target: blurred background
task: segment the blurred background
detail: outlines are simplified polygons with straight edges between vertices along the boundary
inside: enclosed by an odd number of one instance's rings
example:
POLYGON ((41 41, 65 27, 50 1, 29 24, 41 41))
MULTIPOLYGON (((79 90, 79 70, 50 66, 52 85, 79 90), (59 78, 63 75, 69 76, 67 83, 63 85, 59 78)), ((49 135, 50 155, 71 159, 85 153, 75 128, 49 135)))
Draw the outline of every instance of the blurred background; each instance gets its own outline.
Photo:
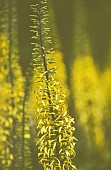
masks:
MULTIPOLYGON (((49 23, 50 23, 53 46, 55 51, 55 55, 58 59, 59 63, 58 67, 61 77, 66 84, 66 92, 69 110, 70 115, 75 118, 75 129, 76 127, 75 135, 78 140, 75 148, 76 152, 75 163, 79 170, 111 170, 111 2, 108 0, 55 0, 48 0, 49 23)), ((11 149, 10 142, 17 146, 16 150, 20 147, 25 150, 24 154, 17 151, 18 158, 20 155, 24 156, 26 170, 30 167, 34 170, 42 170, 39 164, 35 161, 37 157, 35 149, 36 133, 36 122, 34 114, 33 89, 32 47, 31 42, 32 42, 30 29, 31 21, 30 15, 31 15, 30 5, 35 4, 37 0, 3 0, 5 1, 0 0, 0 113, 0 133, 2 140, 0 138, 0 170, 13 170, 13 165, 11 165, 11 161, 5 160, 2 157, 8 157, 9 154, 11 158, 10 149, 6 151, 6 145, 11 149), (23 143, 23 133, 25 133, 25 149, 23 143), (16 142, 16 137, 17 135, 21 142, 16 142), (11 110, 14 110, 13 115, 11 115, 11 110), (18 132, 14 137, 15 132, 14 129, 18 132), (16 109, 19 109, 20 114, 15 114, 19 111, 16 109), (8 165, 4 168, 2 167, 6 164, 8 165), (13 123, 13 128, 10 127, 13 123), (16 124, 18 125, 16 130, 16 124), (22 131, 22 136, 20 135, 22 131), (12 168, 7 168, 12 166, 12 168)), ((22 164, 21 158, 18 164, 22 164)))

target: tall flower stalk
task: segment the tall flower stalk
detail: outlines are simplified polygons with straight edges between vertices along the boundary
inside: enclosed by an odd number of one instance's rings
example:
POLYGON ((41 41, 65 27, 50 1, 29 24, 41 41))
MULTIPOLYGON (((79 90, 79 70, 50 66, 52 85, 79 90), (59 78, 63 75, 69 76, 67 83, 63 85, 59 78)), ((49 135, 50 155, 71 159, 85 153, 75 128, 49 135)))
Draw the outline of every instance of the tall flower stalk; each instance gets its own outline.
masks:
POLYGON ((38 133, 38 138, 37 143, 39 151, 38 155, 40 162, 43 166, 44 170, 58 170, 56 169, 63 170, 75 170, 76 168, 73 161, 74 161, 75 151, 74 152, 75 140, 74 134, 75 128, 73 127, 74 119, 70 117, 67 111, 66 97, 63 92, 63 86, 61 82, 57 80, 56 58, 54 57, 53 50, 51 47, 52 41, 51 41, 49 24, 48 21, 48 15, 47 0, 37 0, 37 3, 35 5, 31 5, 31 9, 33 10, 33 14, 31 15, 31 19, 33 23, 33 26, 31 26, 31 31, 33 34, 32 36, 34 48, 33 48, 35 79, 35 84, 36 106, 37 125, 38 133))

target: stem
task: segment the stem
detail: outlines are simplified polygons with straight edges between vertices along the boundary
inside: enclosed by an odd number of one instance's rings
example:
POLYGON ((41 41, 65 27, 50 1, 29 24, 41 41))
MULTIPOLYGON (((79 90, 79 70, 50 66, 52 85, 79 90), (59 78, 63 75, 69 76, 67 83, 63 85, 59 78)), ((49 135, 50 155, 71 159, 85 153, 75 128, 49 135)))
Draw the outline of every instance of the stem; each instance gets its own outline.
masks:
MULTIPOLYGON (((42 26, 41 22, 40 7, 40 1, 38 2, 39 6, 39 25, 40 23, 39 27, 39 31, 38 32, 40 36, 40 43, 42 56, 44 64, 44 67, 46 75, 46 81, 47 89, 47 93, 49 100, 48 98, 49 104, 50 112, 53 112, 54 111, 53 106, 51 99, 50 91, 48 82, 49 80, 48 68, 47 65, 46 56, 43 46, 44 48, 42 37, 42 26)), ((60 161, 59 155, 59 151, 58 146, 55 151, 56 158, 57 157, 60 161)), ((52 119, 54 122, 55 117, 54 119, 54 115, 52 115, 52 119)), ((57 132, 56 135, 56 139, 58 135, 58 134, 57 132)), ((56 130, 58 130, 57 128, 56 130)), ((59 143, 58 141, 57 143, 59 143)))
POLYGON ((47 93, 49 100, 50 111, 52 112, 53 110, 52 105, 50 92, 48 83, 49 79, 48 69, 47 65, 46 56, 45 52, 43 48, 44 47, 42 37, 42 26, 41 21, 40 8, 40 1, 38 2, 39 6, 39 10, 38 8, 39 12, 39 22, 40 26, 39 24, 39 30, 38 30, 40 37, 40 43, 42 56, 44 64, 44 69, 46 73, 46 81, 47 89, 47 93))

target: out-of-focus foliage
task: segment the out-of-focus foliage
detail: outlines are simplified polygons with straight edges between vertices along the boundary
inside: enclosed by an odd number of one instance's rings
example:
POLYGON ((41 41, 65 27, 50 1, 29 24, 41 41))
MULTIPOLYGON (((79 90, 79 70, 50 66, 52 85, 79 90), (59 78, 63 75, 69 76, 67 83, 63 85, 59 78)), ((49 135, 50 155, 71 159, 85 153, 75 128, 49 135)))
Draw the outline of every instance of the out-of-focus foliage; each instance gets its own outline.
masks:
POLYGON ((33 26, 31 26, 33 34, 31 38, 35 41, 32 44, 34 45, 33 52, 34 57, 35 75, 36 86, 35 93, 37 99, 36 102, 36 111, 37 121, 38 135, 38 139, 37 143, 39 151, 38 155, 40 162, 43 166, 45 170, 48 169, 52 170, 61 169, 73 169, 75 170, 76 168, 73 161, 75 154, 74 148, 75 144, 75 139, 74 134, 75 128, 73 127, 74 119, 70 117, 67 111, 66 98, 62 91, 63 86, 60 81, 57 81, 58 74, 56 74, 57 69, 56 64, 56 58, 54 57, 53 50, 50 46, 51 42, 50 32, 50 28, 48 26, 48 21, 47 1, 43 0, 42 1, 38 1, 36 5, 32 5, 31 7, 33 10, 32 20, 33 22, 33 26))
POLYGON ((84 124, 84 128, 86 128, 87 133, 91 134, 90 130, 93 130, 94 133, 94 137, 96 140, 97 144, 102 145, 104 144, 103 131, 101 128, 101 125, 103 118, 104 105, 102 105, 107 103, 104 103, 104 98, 102 94, 103 93, 99 87, 99 76, 97 72, 91 57, 80 57, 82 58, 77 58, 77 59, 74 64, 74 86, 75 104, 77 111, 78 115, 79 114, 81 122, 84 124), (90 122, 91 120, 94 127, 96 128, 92 129, 90 126, 90 122), (102 98, 101 99, 101 100, 98 99, 102 98), (97 127, 95 127, 95 126, 99 126, 97 127), (89 123, 89 127, 88 125, 89 123))
POLYGON ((0 141, 1 139, 1 158, 0 156, 3 165, 3 169, 7 170, 8 169, 10 168, 15 156, 13 152, 13 147, 16 151, 15 141, 17 140, 17 134, 16 132, 15 134, 16 128, 19 132, 20 128, 16 126, 16 121, 20 122, 21 120, 22 122, 22 111, 21 113, 22 105, 22 99, 24 95, 23 88, 23 80, 19 65, 18 66, 17 60, 13 54, 12 57, 13 62, 11 66, 11 67, 13 71, 14 83, 12 87, 12 84, 10 82, 10 75, 9 56, 9 42, 6 35, 5 34, 1 34, 0 37, 0 65, 1 63, 0 70, 0 113, 0 117, 1 123, 0 121, 1 136, 0 141))
POLYGON ((19 169, 23 167, 24 165, 24 169, 32 169, 33 163, 31 156, 32 158, 31 144, 34 143, 30 141, 31 135, 30 127, 30 123, 28 107, 28 103, 26 93, 27 93, 24 89, 24 81, 18 61, 18 57, 16 56, 12 53, 11 58, 11 65, 10 65, 9 60, 9 40, 7 39, 7 35, 1 33, 0 38, 0 99, 0 121, 0 153, 0 167, 4 170, 11 170, 14 168, 19 169), (11 66, 12 70, 13 78, 13 84, 11 84, 10 79, 10 66, 11 66))
POLYGON ((0 137, 1 135, 0 142, 0 154, 1 152, 0 160, 2 161, 2 165, 4 163, 6 163, 5 160, 5 156, 3 155, 7 154, 8 156, 7 156, 9 160, 9 161, 8 163, 7 161, 7 166, 9 166, 11 161, 10 161, 9 157, 11 154, 9 149, 8 147, 7 152, 6 154, 4 143, 4 141, 5 143, 7 139, 7 135, 10 136, 10 131, 5 128, 4 130, 4 125, 5 127, 7 123, 9 128, 10 126, 8 125, 12 124, 13 119, 10 119, 10 123, 9 122, 5 117, 7 117, 4 114, 5 110, 7 110, 6 102, 8 97, 10 94, 10 83, 9 85, 6 81, 6 78, 8 74, 8 70, 4 67, 6 66, 7 67, 6 63, 4 62, 8 60, 8 52, 7 50, 8 46, 8 42, 6 36, 0 35, 0 95, 1 93, 0 99, 1 97, 0 104, 0 121, 1 119, 0 126, 0 137), (7 120, 7 121, 5 124, 5 120, 7 120))
MULTIPOLYGON (((75 104, 75 108, 77 113, 79 117, 79 124, 83 126, 85 131, 89 146, 92 151, 92 153, 95 152, 96 147, 101 156, 101 158, 104 162, 103 166, 107 160, 106 156, 103 155, 106 154, 107 149, 107 145, 110 150, 110 143, 109 146, 107 144, 107 139, 105 134, 105 130, 104 123, 106 116, 110 115, 109 107, 111 102, 111 74, 111 69, 107 68, 102 74, 95 65, 91 56, 84 56, 80 57, 77 57, 75 61, 74 60, 73 75, 73 83, 72 81, 74 94, 75 104)), ((91 168, 91 163, 90 166, 91 168)))
POLYGON ((34 169, 32 156, 32 152, 31 145, 34 143, 30 141, 31 137, 31 133, 29 116, 29 112, 27 111, 28 95, 28 85, 26 78, 23 77, 20 65, 19 64, 18 44, 17 29, 17 24, 16 5, 16 1, 9 1, 7 0, 3 2, 2 7, 2 19, 0 18, 2 22, 1 24, 0 45, 0 121, 1 119, 0 126, 0 169, 7 170, 30 169, 34 169))
MULTIPOLYGON (((90 44, 86 30, 86 16, 85 5, 85 1, 79 0, 75 0, 75 4, 74 9, 75 7, 74 14, 74 21, 75 19, 74 26, 74 40, 73 38, 74 53, 75 57, 78 56, 85 55, 83 56, 90 54, 90 44)), ((73 62, 72 63, 73 65, 73 62)))
MULTIPOLYGON (((69 95, 69 91, 66 83, 67 81, 66 70, 65 66, 63 62, 63 56, 62 52, 58 51, 54 52, 54 54, 48 54, 47 57, 51 59, 53 56, 55 57, 56 61, 56 70, 55 74, 57 81, 61 81, 64 86, 63 90, 62 88, 64 94, 68 97, 69 95)), ((49 65, 49 69, 53 67, 55 67, 55 63, 51 63, 53 64, 49 65)))

